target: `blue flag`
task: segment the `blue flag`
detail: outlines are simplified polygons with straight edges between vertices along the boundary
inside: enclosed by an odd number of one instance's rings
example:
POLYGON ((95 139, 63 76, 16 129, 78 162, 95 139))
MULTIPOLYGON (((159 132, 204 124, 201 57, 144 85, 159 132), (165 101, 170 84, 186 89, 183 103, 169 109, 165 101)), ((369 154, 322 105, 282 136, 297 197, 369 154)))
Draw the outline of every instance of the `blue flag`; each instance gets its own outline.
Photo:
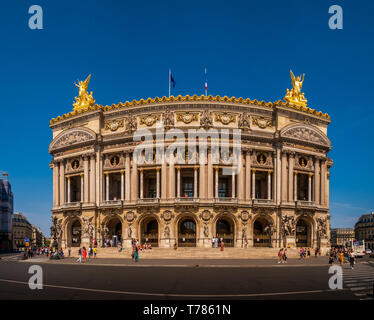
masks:
POLYGON ((176 83, 176 82, 173 77, 171 73, 170 74, 170 82, 172 83, 173 89, 175 87, 176 83))

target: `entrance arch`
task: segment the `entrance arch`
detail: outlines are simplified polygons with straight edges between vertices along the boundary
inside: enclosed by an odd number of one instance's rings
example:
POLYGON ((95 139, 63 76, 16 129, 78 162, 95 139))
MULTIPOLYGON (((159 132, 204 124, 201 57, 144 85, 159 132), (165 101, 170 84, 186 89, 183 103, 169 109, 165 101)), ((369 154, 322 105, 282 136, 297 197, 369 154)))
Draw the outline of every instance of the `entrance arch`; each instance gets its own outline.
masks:
POLYGON ((296 246, 299 247, 310 247, 312 246, 311 235, 311 225, 305 219, 301 218, 297 221, 296 226, 296 246))
POLYGON ((196 223, 194 219, 190 217, 185 217, 180 220, 178 224, 178 246, 183 247, 196 247, 196 223))
POLYGON ((140 240, 142 244, 148 242, 146 243, 150 243, 152 247, 158 247, 159 243, 159 231, 158 222, 156 218, 154 217, 149 217, 151 218, 144 219, 141 223, 141 230, 140 235, 141 233, 141 238, 140 240))
POLYGON ((227 247, 234 247, 234 235, 235 237, 234 230, 234 223, 232 219, 227 217, 222 217, 216 220, 216 236, 219 240, 223 238, 224 245, 227 247))
POLYGON ((118 242, 122 242, 122 223, 120 219, 116 217, 114 217, 107 222, 106 227, 107 228, 106 233, 106 240, 111 240, 113 241, 113 245, 115 248, 118 244, 118 242))
POLYGON ((256 247, 271 247, 271 237, 269 233, 267 231, 267 227, 270 227, 270 223, 266 218, 262 217, 259 217, 254 220, 253 227, 253 246, 256 247))
POLYGON ((81 222, 77 219, 71 223, 70 234, 71 247, 80 247, 81 243, 81 233, 82 231, 81 222))

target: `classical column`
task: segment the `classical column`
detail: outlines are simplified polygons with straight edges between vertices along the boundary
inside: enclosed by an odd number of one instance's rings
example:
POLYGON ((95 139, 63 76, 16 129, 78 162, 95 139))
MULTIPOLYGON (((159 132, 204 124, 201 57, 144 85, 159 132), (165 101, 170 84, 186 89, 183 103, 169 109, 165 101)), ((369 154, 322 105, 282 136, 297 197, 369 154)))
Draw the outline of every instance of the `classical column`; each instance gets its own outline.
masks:
POLYGON ((241 157, 239 162, 238 165, 238 171, 239 169, 238 176, 238 188, 237 186, 238 192, 238 199, 241 201, 245 199, 245 194, 244 196, 245 190, 245 172, 243 159, 243 155, 241 154, 238 156, 241 157))
POLYGON ((281 157, 280 155, 281 151, 279 146, 278 145, 276 152, 276 181, 276 203, 279 204, 280 204, 281 196, 281 157))
POLYGON ((85 189, 86 189, 84 184, 85 176, 85 175, 81 173, 80 175, 81 189, 81 197, 80 201, 83 202, 84 202, 85 198, 85 192, 86 194, 85 189))
POLYGON ((325 200, 326 192, 325 194, 326 178, 326 160, 322 160, 321 167, 321 186, 320 191, 321 189, 320 195, 321 201, 321 205, 325 205, 325 200))
POLYGON ((294 173, 294 201, 297 201, 297 174, 299 173, 295 172, 294 173))
POLYGON ((200 191, 200 199, 204 199, 206 198, 206 194, 205 189, 206 191, 205 184, 206 186, 205 169, 205 156, 203 152, 201 152, 200 154, 199 152, 200 166, 200 171, 199 169, 200 177, 199 189, 200 191))
POLYGON ((96 159, 96 203, 97 207, 100 203, 100 202, 104 201, 104 189, 103 187, 104 183, 102 169, 103 171, 103 155, 98 151, 97 150, 96 159))
MULTIPOLYGON (((165 200, 167 199, 167 163, 165 158, 165 154, 163 152, 162 156, 161 173, 161 198, 165 200)), ((160 195, 160 184, 159 187, 159 194, 158 198, 160 195)))
POLYGON ((87 156, 83 158, 84 172, 83 181, 83 190, 80 191, 83 192, 82 201, 86 203, 90 202, 89 201, 89 161, 87 156))
POLYGON ((287 155, 284 151, 282 154, 281 165, 282 172, 281 177, 281 198, 282 202, 287 202, 287 155))
POLYGON ((245 198, 246 200, 250 200, 251 198, 251 168, 250 157, 250 153, 251 152, 247 151, 245 157, 245 189, 245 198))
POLYGON ((180 198, 180 167, 177 167, 177 198, 180 198))
POLYGON ((54 162, 53 163, 53 207, 55 208, 59 206, 59 189, 58 191, 59 185, 59 172, 58 163, 54 162))
POLYGON ((124 182, 124 172, 122 169, 120 173, 121 173, 121 200, 124 200, 124 191, 125 187, 124 182))
POLYGON ((133 152, 132 162, 131 181, 131 199, 132 201, 136 201, 138 198, 139 191, 138 186, 138 173, 136 157, 135 156, 133 152))
POLYGON ((71 181, 70 180, 70 176, 68 176, 67 179, 67 186, 68 190, 67 195, 68 197, 67 202, 70 203, 71 201, 70 192, 70 188, 71 190, 70 185, 71 181))
POLYGON ((268 171, 267 176, 267 199, 270 200, 271 200, 271 171, 268 171))
POLYGON ((170 157, 169 162, 169 199, 174 199, 175 197, 175 170, 174 161, 174 157, 171 153, 169 156, 170 157))
POLYGON ((106 184, 105 182, 106 187, 105 198, 106 201, 109 201, 109 173, 105 173, 106 179, 106 184))
POLYGON ((252 199, 255 199, 255 177, 256 171, 254 168, 252 171, 252 199))
POLYGON ((194 198, 197 198, 198 196, 197 188, 198 184, 198 180, 197 171, 198 167, 196 165, 194 168, 194 198))
POLYGON ((130 154, 127 152, 125 156, 125 198, 126 202, 131 200, 131 183, 130 176, 131 178, 130 171, 130 154))
POLYGON ((236 192, 235 188, 236 190, 235 186, 236 182, 235 184, 235 170, 236 169, 232 168, 232 198, 235 198, 235 190, 236 192))
POLYGON ((219 175, 219 168, 217 167, 215 167, 215 198, 218 198, 219 196, 218 191, 219 175))
POLYGON ((211 150, 208 150, 208 165, 207 167, 208 171, 207 176, 208 174, 207 189, 207 195, 208 199, 212 199, 213 197, 213 174, 212 157, 211 150))
POLYGON ((59 176, 60 188, 59 186, 60 192, 60 205, 62 205, 66 202, 65 193, 65 174, 64 161, 62 160, 59 164, 59 169, 60 173, 59 176))
POLYGON ((144 176, 143 169, 139 169, 140 173, 140 199, 143 199, 143 180, 144 176))
POLYGON ((293 173, 294 167, 294 154, 289 153, 289 162, 288 181, 288 188, 289 186, 288 195, 288 200, 289 202, 293 202, 295 197, 294 196, 293 188, 294 184, 293 180, 294 172, 293 173))
POLYGON ((320 160, 317 158, 315 158, 314 165, 314 170, 315 168, 314 175, 314 200, 316 204, 319 204, 320 202, 320 176, 319 178, 320 172, 320 160))
MULTIPOLYGON (((158 199, 160 196, 160 168, 157 167, 156 170, 156 198, 158 199)), ((166 174, 165 170, 162 170, 162 172, 163 176, 165 174, 166 176, 166 174)), ((164 192, 163 193, 164 195, 164 192)))
POLYGON ((92 155, 90 157, 90 177, 89 181, 90 195, 89 201, 92 203, 96 202, 95 201, 95 190, 96 186, 95 171, 95 157, 96 156, 92 155))
POLYGON ((309 202, 312 201, 312 174, 309 174, 308 179, 308 200, 309 202))

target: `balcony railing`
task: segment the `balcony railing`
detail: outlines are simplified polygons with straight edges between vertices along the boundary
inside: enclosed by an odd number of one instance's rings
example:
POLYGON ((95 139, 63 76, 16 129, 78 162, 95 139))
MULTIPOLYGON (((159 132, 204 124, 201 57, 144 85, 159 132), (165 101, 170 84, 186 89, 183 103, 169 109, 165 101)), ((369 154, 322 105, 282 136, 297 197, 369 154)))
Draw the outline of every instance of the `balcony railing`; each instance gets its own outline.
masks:
POLYGON ((313 201, 297 200, 296 204, 298 208, 299 207, 313 207, 315 206, 315 202, 313 201))
POLYGON ((273 205, 274 203, 273 199, 253 199, 253 205, 273 205))
POLYGON ((140 204, 159 204, 160 199, 158 198, 141 198, 137 200, 137 203, 140 204))
POLYGON ((105 200, 102 204, 102 206, 107 207, 111 207, 122 206, 123 204, 123 200, 105 200))
POLYGON ((199 202, 199 198, 189 197, 178 197, 180 198, 175 198, 175 202, 190 203, 194 203, 199 202))
POLYGON ((80 202, 67 202, 63 204, 63 208, 80 208, 82 205, 82 203, 80 202))
POLYGON ((223 203, 228 204, 237 204, 238 201, 237 198, 227 197, 217 197, 219 198, 214 198, 214 203, 221 204, 223 203))

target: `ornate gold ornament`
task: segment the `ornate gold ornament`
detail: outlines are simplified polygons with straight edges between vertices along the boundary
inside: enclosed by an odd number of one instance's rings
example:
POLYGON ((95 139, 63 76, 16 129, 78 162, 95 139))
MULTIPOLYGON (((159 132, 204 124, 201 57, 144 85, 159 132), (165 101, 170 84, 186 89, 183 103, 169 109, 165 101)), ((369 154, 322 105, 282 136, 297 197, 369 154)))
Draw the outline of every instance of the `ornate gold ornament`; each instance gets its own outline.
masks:
POLYGON ((302 87, 304 80, 305 75, 304 73, 301 80, 301 76, 297 76, 296 79, 292 71, 291 69, 290 72, 293 87, 291 90, 287 89, 287 92, 284 98, 286 102, 300 106, 305 107, 307 106, 307 100, 304 96, 304 93, 301 92, 302 87))
POLYGON ((114 156, 110 159, 110 162, 112 166, 117 166, 119 164, 120 160, 118 156, 116 155, 114 156))
POLYGON ((267 157, 262 153, 257 156, 257 160, 258 164, 263 165, 264 163, 265 165, 267 161, 267 157))
POLYGON ((73 160, 71 164, 72 169, 78 169, 80 164, 79 161, 80 160, 73 160))
POLYGON ((177 113, 177 120, 178 122, 182 122, 186 124, 188 124, 194 121, 198 121, 198 113, 182 112, 181 113, 177 113))
POLYGON ((252 124, 255 125, 256 125, 262 129, 273 126, 272 125, 272 120, 270 118, 258 117, 253 117, 252 120, 252 124))
POLYGON ((148 115, 142 116, 138 119, 140 119, 140 123, 141 125, 144 124, 148 126, 152 126, 153 125, 158 121, 160 121, 161 117, 160 114, 150 114, 148 115))
POLYGON ((86 80, 82 81, 78 81, 78 84, 74 82, 75 86, 79 87, 79 96, 74 98, 77 100, 73 103, 74 110, 75 111, 83 110, 94 105, 95 101, 92 95, 94 93, 91 91, 90 95, 87 91, 88 85, 90 81, 91 75, 91 73, 87 78, 86 80))
POLYGON ((128 211, 126 214, 126 219, 128 222, 129 223, 133 222, 136 217, 135 213, 132 211, 128 211))
POLYGON ((204 222, 208 222, 213 216, 213 215, 209 210, 205 210, 201 212, 200 217, 204 222))
POLYGON ((107 130, 116 131, 118 128, 123 127, 124 127, 124 120, 122 119, 119 120, 117 119, 113 120, 109 120, 105 122, 105 129, 107 130))
POLYGON ((225 113, 216 113, 215 116, 215 121, 221 122, 222 124, 227 125, 233 122, 235 122, 236 118, 235 116, 229 113, 223 112, 225 113))

